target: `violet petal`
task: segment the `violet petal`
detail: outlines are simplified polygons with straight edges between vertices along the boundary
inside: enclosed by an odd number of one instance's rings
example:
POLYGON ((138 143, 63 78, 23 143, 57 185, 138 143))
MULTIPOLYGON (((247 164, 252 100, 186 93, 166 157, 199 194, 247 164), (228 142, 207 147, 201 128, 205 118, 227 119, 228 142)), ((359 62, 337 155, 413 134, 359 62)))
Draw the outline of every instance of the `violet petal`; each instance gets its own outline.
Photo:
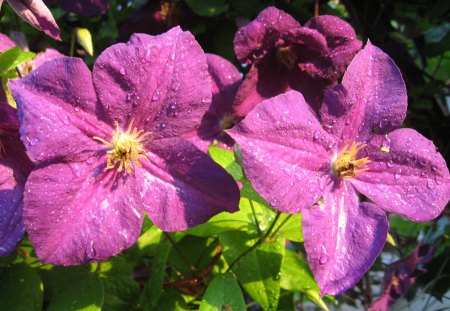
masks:
POLYGON ((42 0, 7 0, 8 3, 19 16, 28 23, 39 30, 42 31, 49 36, 55 39, 60 40, 60 30, 53 17, 50 11, 47 7, 42 0))
POLYGON ((362 172, 351 181, 358 191, 364 194, 385 210, 397 213, 415 221, 428 221, 433 219, 441 213, 450 198, 450 179, 449 172, 444 159, 437 151, 433 143, 414 130, 403 128, 386 135, 378 135, 373 138, 362 156, 368 156, 371 163, 367 164, 368 171, 362 172))
POLYGON ((256 59, 263 57, 265 55, 272 49, 282 42, 279 41, 285 40, 292 37, 293 33, 296 29, 300 28, 300 24, 290 15, 274 7, 269 7, 259 13, 256 19, 251 22, 247 25, 239 29, 234 38, 234 47, 237 58, 240 62, 251 63, 256 59))
POLYGON ((139 236, 143 218, 142 206, 136 190, 138 186, 134 176, 130 175, 123 179, 114 180, 114 174, 102 174, 105 165, 97 167, 97 162, 73 162, 55 164, 35 169, 30 175, 26 185, 24 197, 24 221, 30 238, 40 259, 44 263, 50 263, 64 265, 72 265, 94 261, 104 260, 131 246, 139 236))
POLYGON ((205 56, 200 46, 189 32, 184 32, 177 27, 161 35, 155 36, 140 34, 133 35, 127 44, 119 43, 105 50, 99 57, 94 67, 93 76, 95 88, 99 98, 112 120, 118 121, 121 126, 127 126, 131 115, 135 120, 135 125, 143 130, 152 132, 155 139, 179 136, 199 126, 202 116, 208 109, 211 103, 211 84, 205 56))
POLYGON ((75 160, 80 161, 85 159, 98 150, 99 142, 92 139, 93 136, 110 137, 113 128, 106 126, 95 117, 96 105, 96 96, 92 83, 91 74, 88 68, 81 59, 63 57, 46 63, 25 77, 17 81, 10 81, 11 91, 18 105, 19 117, 21 121, 21 137, 32 159, 36 161, 46 161, 56 159, 75 160), (76 138, 77 144, 73 143, 76 138))
POLYGON ((239 189, 231 176, 209 157, 187 140, 179 138, 169 138, 155 141, 148 145, 148 156, 150 161, 142 161, 143 168, 138 168, 136 172, 139 179, 144 208, 151 220, 159 227, 165 231, 180 231, 207 221, 211 217, 223 211, 234 212, 238 210, 239 194, 239 189))
POLYGON ((366 141, 374 133, 382 133, 396 129, 401 125, 406 115, 407 103, 406 88, 399 69, 388 55, 368 42, 364 49, 358 53, 350 64, 342 80, 342 85, 331 91, 333 94, 325 96, 324 105, 322 112, 322 118, 325 127, 329 127, 334 135, 346 141, 366 141), (342 104, 336 104, 336 100, 342 103, 348 102, 345 113, 342 104))
POLYGON ((2 52, 5 50, 15 47, 16 45, 7 35, 3 34, 0 33, 0 52, 2 52))
POLYGON ((13 251, 16 245, 22 238, 24 231, 24 227, 22 219, 23 195, 24 179, 17 180, 18 172, 6 165, 5 160, 0 158, 0 256, 7 256, 13 251))
POLYGON ((371 266, 381 251, 387 237, 388 225, 387 218, 383 211, 373 204, 369 203, 358 204, 358 196, 351 185, 344 182, 342 186, 325 193, 323 204, 315 205, 304 210, 302 216, 302 228, 305 241, 304 245, 307 253, 307 259, 323 295, 328 294, 336 295, 345 291, 357 283, 371 266))
POLYGON ((243 165, 247 176, 258 193, 280 212, 297 213, 315 203, 323 194, 327 186, 331 181, 328 175, 331 155, 329 151, 334 143, 334 139, 325 132, 311 109, 304 100, 301 94, 294 90, 267 100, 261 103, 252 110, 245 119, 228 132, 232 138, 236 140, 242 150, 243 165))
POLYGON ((337 77, 344 73, 348 65, 351 61, 356 53, 360 50, 362 44, 361 41, 357 40, 355 32, 351 25, 337 17, 329 15, 323 15, 321 16, 314 17, 307 22, 304 27, 316 30, 322 34, 326 39, 328 48, 330 52, 327 56, 331 58, 334 70, 337 77))

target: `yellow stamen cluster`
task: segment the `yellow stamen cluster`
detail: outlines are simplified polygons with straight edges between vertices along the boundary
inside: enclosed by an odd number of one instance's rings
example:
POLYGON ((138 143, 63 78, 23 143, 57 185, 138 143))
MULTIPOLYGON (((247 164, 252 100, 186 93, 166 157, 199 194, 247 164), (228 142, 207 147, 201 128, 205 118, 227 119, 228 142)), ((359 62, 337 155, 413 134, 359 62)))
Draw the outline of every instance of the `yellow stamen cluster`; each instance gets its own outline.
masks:
POLYGON ((352 144, 347 144, 345 145, 332 163, 332 170, 334 174, 338 177, 346 178, 350 178, 354 177, 359 173, 368 170, 368 168, 360 168, 371 161, 368 157, 356 159, 357 154, 365 145, 358 143, 354 143, 352 144))
POLYGON ((143 131, 133 127, 133 119, 125 132, 120 127, 116 121, 116 129, 113 134, 111 142, 109 142, 99 137, 93 137, 94 139, 99 141, 106 145, 109 149, 107 152, 107 164, 106 169, 114 169, 118 163, 119 165, 116 171, 120 173, 124 170, 129 174, 133 174, 133 167, 131 163, 139 167, 142 166, 138 158, 143 158, 149 161, 144 148, 152 139, 152 133, 143 131))
POLYGON ((293 68, 297 61, 297 57, 290 47, 279 47, 277 51, 277 55, 279 59, 285 66, 289 68, 293 68))

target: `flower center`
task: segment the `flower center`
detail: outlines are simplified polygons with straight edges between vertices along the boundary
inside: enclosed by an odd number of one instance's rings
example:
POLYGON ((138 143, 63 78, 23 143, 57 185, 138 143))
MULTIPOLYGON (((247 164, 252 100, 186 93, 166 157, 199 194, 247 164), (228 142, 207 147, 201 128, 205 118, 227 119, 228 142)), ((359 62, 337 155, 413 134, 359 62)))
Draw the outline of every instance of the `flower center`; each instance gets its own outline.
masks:
POLYGON ((357 153, 365 146, 360 143, 353 143, 351 144, 346 144, 340 152, 332 162, 332 170, 336 177, 349 178, 355 177, 359 173, 368 170, 368 168, 363 168, 364 164, 370 163, 369 157, 361 158, 357 159, 357 153))
POLYGON ((136 128, 133 128, 133 124, 134 120, 132 120, 125 132, 120 128, 117 122, 115 122, 116 128, 112 136, 111 143, 99 137, 93 137, 93 139, 97 140, 106 145, 109 149, 107 152, 107 164, 106 169, 114 169, 118 164, 117 172, 122 172, 124 168, 128 174, 132 174, 134 170, 132 164, 142 167, 141 163, 139 162, 139 158, 143 158, 149 161, 144 148, 146 144, 152 141, 152 132, 145 132, 136 128))
POLYGON ((297 59, 297 57, 290 47, 279 47, 277 51, 277 56, 281 62, 283 64, 287 67, 289 68, 293 68, 296 63, 297 59))

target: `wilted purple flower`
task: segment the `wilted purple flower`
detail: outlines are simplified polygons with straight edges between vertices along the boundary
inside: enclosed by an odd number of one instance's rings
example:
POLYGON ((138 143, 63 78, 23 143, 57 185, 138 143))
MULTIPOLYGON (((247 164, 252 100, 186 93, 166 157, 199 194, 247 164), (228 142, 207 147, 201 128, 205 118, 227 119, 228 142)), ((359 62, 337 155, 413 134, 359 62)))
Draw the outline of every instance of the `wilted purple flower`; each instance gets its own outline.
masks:
POLYGON ((69 1, 65 0, 44 0, 48 4, 52 4, 56 2, 60 7, 66 11, 74 13, 80 15, 84 16, 88 16, 104 14, 107 12, 109 5, 110 0, 73 0, 69 1))
POLYGON ((354 31, 350 25, 337 17, 324 15, 312 18, 303 27, 288 14, 273 7, 269 7, 261 12, 254 21, 240 29, 236 34, 234 41, 235 52, 239 61, 248 64, 253 64, 237 94, 236 109, 240 116, 244 117, 254 106, 263 100, 291 90, 301 91, 307 103, 318 109, 323 98, 326 88, 336 83, 338 78, 342 75, 353 57, 361 47, 361 42, 357 39, 354 31))
MULTIPOLYGON (((43 32, 47 35, 55 39, 60 40, 60 30, 53 17, 50 11, 47 7, 42 0, 5 0, 21 18, 28 23, 39 30, 43 32)), ((3 1, 4 0, 0 0, 0 6, 3 1)))
POLYGON ((238 88, 242 80, 241 75, 235 66, 225 59, 217 55, 211 54, 206 54, 208 69, 212 82, 212 105, 202 118, 202 122, 199 128, 186 136, 201 149, 206 149, 208 145, 215 141, 227 146, 231 146, 235 143, 224 130, 232 127, 239 119, 235 114, 232 105, 238 88))
POLYGON ((19 123, 14 109, 8 105, 4 96, 0 93, 0 256, 5 256, 10 254, 22 237, 24 232, 24 227, 22 218, 23 196, 23 191, 26 178, 30 171, 32 165, 25 152, 25 149, 19 137, 19 123))
POLYGON ((371 311, 388 311, 390 307, 394 304, 397 299, 406 294, 413 284, 414 284, 417 277, 426 272, 426 270, 417 267, 418 265, 422 265, 430 261, 434 254, 434 249, 426 244, 421 244, 416 247, 412 253, 405 257, 387 266, 381 290, 381 296, 370 308, 371 311))
POLYGON ((45 64, 21 80, 9 82, 18 105, 21 124, 21 137, 32 158, 37 162, 37 168, 31 173, 26 185, 24 220, 27 231, 39 257, 44 262, 68 265, 105 259, 132 245, 139 235, 144 210, 154 223, 166 231, 182 230, 201 223, 221 211, 236 211, 240 193, 231 176, 191 143, 178 137, 199 125, 203 115, 211 103, 211 90, 205 55, 191 34, 176 27, 165 34, 155 37, 139 34, 134 35, 127 44, 117 44, 104 51, 97 60, 92 74, 82 60, 75 58, 60 58, 45 64))
POLYGON ((369 43, 352 60, 343 78, 342 84, 336 86, 326 94, 321 112, 322 125, 299 92, 292 91, 267 100, 260 104, 240 123, 228 132, 241 148, 244 168, 249 179, 260 195, 279 211, 289 213, 303 212, 302 227, 308 260, 322 293, 336 294, 344 291, 356 283, 370 267, 380 252, 385 242, 389 224, 383 211, 395 212, 415 221, 427 221, 439 216, 450 196, 449 173, 444 160, 431 142, 412 129, 399 128, 405 118, 407 105, 406 89, 399 70, 388 56, 369 43), (375 203, 359 202, 358 193, 363 194, 375 203))

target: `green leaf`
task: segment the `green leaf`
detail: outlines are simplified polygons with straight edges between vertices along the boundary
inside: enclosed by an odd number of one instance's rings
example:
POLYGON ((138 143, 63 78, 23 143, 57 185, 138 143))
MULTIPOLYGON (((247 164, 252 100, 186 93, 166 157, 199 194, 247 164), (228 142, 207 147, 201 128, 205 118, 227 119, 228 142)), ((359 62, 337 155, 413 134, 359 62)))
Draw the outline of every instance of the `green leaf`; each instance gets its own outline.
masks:
POLYGON ((105 297, 103 306, 101 311, 115 311, 130 310, 134 310, 139 298, 140 290, 139 284, 133 280, 128 276, 122 275, 120 276, 110 276, 102 279, 104 288, 105 297))
MULTIPOLYGON (((285 249, 284 244, 284 239, 278 239, 274 241, 266 241, 248 253, 243 257, 233 266, 232 270, 236 275, 239 282, 250 296, 266 310, 276 310, 280 292, 280 271, 285 249)), ((237 231, 221 233, 219 237, 223 250, 224 256, 229 265, 233 262, 257 242, 257 239, 243 232, 237 231)))
POLYGON ((281 288, 292 291, 299 291, 305 293, 308 298, 315 304, 325 310, 328 310, 327 306, 320 297, 320 291, 311 271, 305 258, 300 256, 291 250, 286 250, 283 262, 281 268, 281 288))
POLYGON ((51 300, 47 311, 58 311, 62 310, 69 311, 98 311, 102 309, 104 298, 104 289, 101 280, 95 275, 91 273, 76 281, 67 285, 64 290, 61 290, 58 295, 54 295, 53 299, 51 300))
POLYGON ((223 232, 239 230, 248 232, 257 235, 258 233, 258 225, 261 230, 264 230, 274 218, 275 212, 265 205, 259 202, 247 198, 242 195, 241 196, 239 207, 239 211, 235 213, 228 213, 224 212, 217 215, 212 218, 206 223, 187 230, 186 232, 192 235, 208 237, 223 232), (255 222, 255 214, 257 218, 258 223, 255 222))
POLYGON ((228 10, 229 6, 226 1, 227 0, 185 0, 185 1, 192 10, 198 15, 202 16, 211 17, 216 16, 225 12, 228 10))
POLYGON ((302 242, 304 241, 302 233, 301 218, 301 213, 297 214, 282 214, 276 226, 275 225, 275 230, 277 230, 280 237, 285 238, 291 241, 298 242, 302 242))
POLYGON ((232 151, 223 149, 217 146, 212 145, 208 149, 208 153, 214 161, 223 167, 234 179, 238 181, 243 178, 243 174, 241 166, 236 162, 234 152, 232 151))
POLYGON ((215 276, 209 285, 203 297, 203 301, 200 306, 199 311, 220 311, 225 310, 242 311, 246 310, 244 298, 240 288, 233 274, 229 272, 227 273, 215 276))
POLYGON ((33 269, 24 264, 17 264, 3 270, 0 275, 0 307, 2 310, 31 311, 38 311, 42 310, 43 300, 43 285, 41 280, 35 269, 33 269))
POLYGON ((141 303, 144 307, 144 310, 154 310, 162 292, 164 280, 166 262, 170 251, 172 246, 169 241, 164 235, 160 235, 160 240, 155 252, 155 255, 152 261, 151 269, 151 273, 148 281, 145 285, 143 292, 141 296, 141 303))
POLYGON ((3 76, 13 69, 18 65, 35 57, 35 53, 22 51, 20 48, 16 47, 12 48, 5 51, 0 54, 0 76, 3 76))

